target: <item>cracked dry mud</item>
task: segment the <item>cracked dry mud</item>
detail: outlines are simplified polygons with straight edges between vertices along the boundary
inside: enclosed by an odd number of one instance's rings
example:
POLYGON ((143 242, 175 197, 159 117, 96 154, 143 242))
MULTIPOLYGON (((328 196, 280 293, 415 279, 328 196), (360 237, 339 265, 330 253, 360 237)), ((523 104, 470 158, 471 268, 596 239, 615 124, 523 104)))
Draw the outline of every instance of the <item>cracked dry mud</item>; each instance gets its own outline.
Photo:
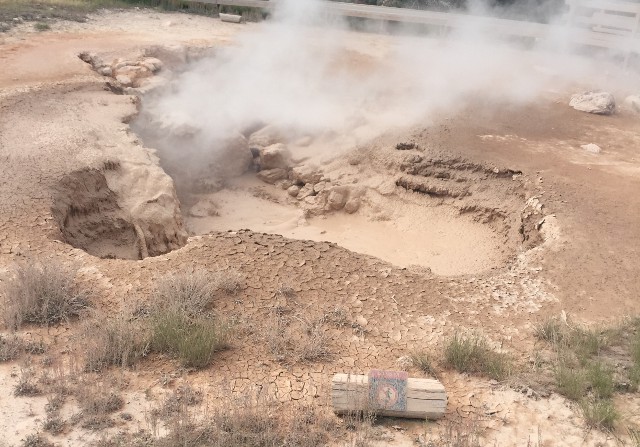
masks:
MULTIPOLYGON (((133 134, 128 124, 139 109, 137 93, 97 73, 76 55, 91 51, 104 60, 135 59, 152 55, 166 65, 165 74, 214 47, 228 44, 242 28, 201 17, 143 11, 100 13, 84 24, 58 22, 50 32, 34 34, 19 27, 1 37, 0 54, 0 269, 5 281, 16 263, 50 259, 79 269, 78 280, 93 290, 92 302, 102 311, 115 312, 144 303, 158 278, 180 270, 235 268, 246 276, 246 288, 236 296, 222 297, 215 310, 238 320, 242 331, 230 350, 219 353, 211 367, 199 373, 182 373, 171 360, 150 359, 134 370, 116 373, 128 384, 126 408, 135 419, 116 428, 132 430, 145 427, 145 415, 153 405, 144 398, 146 388, 161 394, 165 383, 191 382, 213 400, 223 393, 246 393, 260 386, 281 402, 308 401, 327 407, 330 378, 336 372, 366 373, 370 368, 401 368, 403 358, 418 348, 436 352, 445 338, 458 331, 480 332, 524 363, 530 358, 535 322, 564 310, 579 321, 604 322, 639 313, 640 175, 638 156, 640 120, 624 111, 611 118, 580 114, 564 106, 564 96, 553 92, 526 106, 503 105, 490 115, 480 112, 482 103, 434 125, 387 132, 365 146, 324 159, 323 171, 335 187, 357 183, 363 189, 361 207, 354 215, 312 212, 277 186, 264 184, 249 173, 214 192, 182 190, 162 168, 163 149, 133 134), (330 341, 328 360, 296 363, 269 354, 268 340, 276 307, 308 321, 323 319, 330 341), (431 248, 441 234, 461 244, 422 256, 393 252, 393 245, 419 246, 421 236, 431 248), (219 216, 190 217, 186 209, 205 199, 217 203, 219 216), (607 149, 596 156, 582 152, 579 145, 592 142, 607 149), (386 231, 393 244, 374 250, 378 231, 386 231), (275 216, 276 223, 255 218, 255 210, 275 216), (283 286, 293 289, 290 294, 279 293, 283 286), (339 324, 330 318, 339 312, 339 324), (434 225, 419 225, 430 218, 434 225)), ((441 378, 449 395, 447 417, 480 418, 489 444, 522 445, 539 433, 549 445, 614 444, 614 440, 599 432, 585 432, 582 420, 568 401, 556 395, 536 399, 487 380, 444 371, 441 378)), ((3 405, 0 427, 14 444, 36 429, 43 419, 45 400, 12 397, 11 391, 19 365, 6 363, 0 370, 3 405)), ((64 364, 77 361, 76 324, 64 324, 47 332, 64 364)), ((65 435, 65 445, 85 445, 99 436, 79 429, 65 435)), ((406 431, 394 435, 396 445, 409 445, 418 425, 400 422, 406 431)), ((389 37, 353 33, 355 43, 387 45, 389 37)), ((638 415, 638 396, 623 397, 629 419, 638 415)), ((410 375, 423 375, 411 367, 410 375)))

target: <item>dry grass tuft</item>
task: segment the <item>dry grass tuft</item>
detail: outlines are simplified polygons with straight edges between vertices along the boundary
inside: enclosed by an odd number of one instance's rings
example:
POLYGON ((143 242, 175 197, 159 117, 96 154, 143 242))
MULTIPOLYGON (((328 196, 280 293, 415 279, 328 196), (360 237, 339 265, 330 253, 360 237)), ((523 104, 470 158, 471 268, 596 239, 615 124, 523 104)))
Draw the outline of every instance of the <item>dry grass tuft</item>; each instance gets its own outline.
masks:
POLYGON ((8 328, 16 329, 27 323, 47 326, 51 326, 78 316, 85 310, 88 304, 86 294, 76 285, 73 273, 61 266, 48 263, 41 265, 30 265, 21 267, 17 272, 16 277, 5 285, 2 291, 5 298, 5 323, 8 328))
POLYGON ((316 362, 329 360, 332 354, 329 347, 330 339, 327 329, 326 321, 324 317, 314 320, 307 320, 297 315, 290 315, 290 309, 286 313, 277 308, 270 316, 263 335, 270 353, 280 362, 291 364, 302 362, 316 362))
POLYGON ((27 436, 23 439, 20 445, 22 447, 54 447, 54 444, 40 434, 36 433, 27 436))
POLYGON ((511 363, 509 358, 504 354, 492 350, 485 339, 479 336, 473 336, 465 337, 456 333, 449 341, 445 348, 445 361, 447 365, 461 372, 476 373, 484 374, 493 379, 498 380, 502 380, 508 377, 511 371, 511 363))
POLYGON ((436 378, 438 377, 437 372, 434 366, 434 360, 431 355, 423 351, 415 351, 410 354, 410 360, 412 365, 417 368, 424 373, 432 377, 436 378))
POLYGON ((41 394, 41 390, 37 383, 34 371, 30 364, 30 360, 27 360, 21 367, 18 382, 14 388, 14 396, 33 396, 41 394))
POLYGON ((81 411, 79 416, 81 420, 81 427, 93 430, 99 430, 113 426, 115 423, 111 418, 111 414, 121 409, 125 403, 122 397, 117 393, 112 390, 106 391, 96 385, 88 384, 84 386, 79 386, 74 394, 81 411))
POLYGON ((121 315, 111 319, 97 319, 85 325, 82 337, 85 348, 85 370, 90 371, 100 371, 109 366, 130 367, 149 353, 150 344, 148 332, 144 325, 125 315, 121 315))

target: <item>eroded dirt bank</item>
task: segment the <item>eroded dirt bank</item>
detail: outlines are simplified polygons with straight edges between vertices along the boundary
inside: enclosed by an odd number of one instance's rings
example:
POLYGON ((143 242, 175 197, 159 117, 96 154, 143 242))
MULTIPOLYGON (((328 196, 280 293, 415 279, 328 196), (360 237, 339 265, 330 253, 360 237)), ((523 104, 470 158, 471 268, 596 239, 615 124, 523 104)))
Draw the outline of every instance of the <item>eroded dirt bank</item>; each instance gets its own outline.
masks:
MULTIPOLYGON (((611 320, 640 312, 638 273, 640 203, 638 158, 640 120, 626 111, 610 118, 583 114, 565 107, 565 94, 551 92, 537 103, 484 114, 482 104, 440 124, 389 133, 368 146, 324 165, 324 174, 339 173, 345 185, 357 177, 368 189, 357 218, 373 223, 424 215, 403 213, 389 204, 392 200, 428 210, 426 215, 467 220, 460 230, 471 245, 478 225, 490 228, 488 253, 493 269, 477 268, 475 275, 447 277, 419 268, 404 268, 324 242, 302 241, 248 231, 218 232, 188 237, 183 218, 198 201, 183 200, 182 209, 172 180, 160 166, 159 155, 139 141, 127 123, 139 106, 135 95, 115 94, 107 79, 77 57, 82 52, 94 52, 105 58, 157 57, 171 70, 169 55, 180 55, 184 64, 192 51, 226 44, 241 28, 204 18, 142 11, 101 14, 85 24, 59 24, 50 33, 34 34, 16 28, 0 45, 0 176, 0 271, 7 274, 15 263, 38 258, 58 261, 79 269, 79 281, 92 287, 94 306, 109 313, 146 302, 156 280, 174 271, 234 267, 246 276, 246 289, 215 304, 219 311, 242 322, 246 331, 202 373, 188 374, 166 359, 152 359, 134 372, 124 372, 139 403, 146 388, 158 388, 168 375, 190 381, 214 397, 226 389, 241 394, 257 384, 268 388, 280 402, 307 400, 323 405, 330 376, 336 372, 362 373, 371 368, 399 368, 399 360, 416 348, 434 350, 456 330, 480 331, 527 364, 535 321, 562 311, 585 321, 611 320), (347 324, 328 327, 330 361, 290 366, 278 361, 267 350, 272 309, 285 307, 311 320, 341 309, 347 324), (601 154, 586 154, 579 145, 594 142, 604 148, 601 154), (445 176, 462 178, 453 188, 440 188, 445 176), (537 197, 537 214, 524 214, 529 200, 537 197), (284 285, 292 290, 291 302, 281 302, 284 285), (397 143, 414 143, 414 149, 398 151, 397 143), (531 242, 522 237, 523 215, 527 234, 533 235, 531 242), (168 47, 167 52, 145 53, 156 47, 168 47)), ((486 441, 523 445, 541 429, 542 437, 556 444, 577 445, 584 441, 584 425, 569 402, 555 395, 538 400, 499 384, 447 371, 442 377, 450 396, 448 415, 478 415, 489 428, 486 441)), ((10 442, 17 442, 39 426, 45 401, 34 402, 35 417, 4 412, 3 427, 12 427, 10 442)), ((237 186, 242 198, 271 195, 296 218, 300 205, 278 186, 251 183, 237 186)), ((63 360, 77 354, 73 323, 50 329, 63 360)), ((590 432, 584 443, 614 443, 602 433, 590 432)), ((365 43, 384 41, 382 36, 353 35, 365 43)), ((9 372, 20 368, 14 364, 4 372, 3 386, 10 386, 9 372)), ((224 228, 233 216, 218 227, 205 225, 198 233, 224 228)), ((462 273, 457 267, 443 264, 442 273, 462 273)), ((99 435, 82 433, 75 445, 99 435)), ((316 238, 298 229, 288 235, 316 238)), ((203 222, 189 217, 192 229, 203 222)), ((312 224, 323 216, 306 216, 312 224)), ((410 221, 400 231, 415 227, 410 221)), ((144 415, 134 422, 144 426, 144 415)))

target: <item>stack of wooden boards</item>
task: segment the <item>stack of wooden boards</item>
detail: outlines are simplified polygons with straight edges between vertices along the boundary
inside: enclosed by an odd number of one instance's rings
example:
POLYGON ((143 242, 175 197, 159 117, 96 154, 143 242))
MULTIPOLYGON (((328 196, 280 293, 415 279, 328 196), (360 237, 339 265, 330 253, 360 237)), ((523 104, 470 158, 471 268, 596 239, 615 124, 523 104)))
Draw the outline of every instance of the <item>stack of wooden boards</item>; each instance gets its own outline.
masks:
POLYGON ((339 414, 362 411, 372 411, 384 416, 427 419, 438 419, 444 416, 447 402, 447 398, 444 386, 436 379, 408 378, 405 372, 371 370, 370 375, 334 374, 332 381, 332 400, 334 411, 339 414))

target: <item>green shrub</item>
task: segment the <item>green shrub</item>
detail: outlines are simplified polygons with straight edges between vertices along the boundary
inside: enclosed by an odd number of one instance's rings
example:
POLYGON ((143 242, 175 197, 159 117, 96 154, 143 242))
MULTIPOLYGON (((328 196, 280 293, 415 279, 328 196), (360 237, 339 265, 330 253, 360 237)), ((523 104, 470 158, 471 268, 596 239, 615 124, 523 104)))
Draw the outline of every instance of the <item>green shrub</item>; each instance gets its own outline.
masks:
POLYGON ((561 322, 558 318, 549 318, 537 326, 534 333, 537 338, 552 344, 556 344, 561 342, 564 340, 565 336, 566 325, 561 322))
POLYGON ((192 317, 179 307, 172 307, 160 311, 153 317, 152 328, 152 347, 154 351, 167 353, 178 357, 185 367, 204 368, 211 362, 214 353, 228 347, 229 343, 229 326, 218 318, 204 316, 192 317))
POLYGON ((449 341, 445 349, 445 361, 447 365, 461 372, 476 373, 484 374, 493 379, 498 380, 504 380, 510 373, 511 366, 509 358, 504 354, 493 351, 484 338, 477 336, 466 337, 456 334, 449 341))
POLYGON ((559 365, 556 370, 555 375, 557 385, 559 393, 572 400, 578 401, 583 398, 587 390, 588 386, 587 378, 583 370, 578 368, 571 368, 565 365, 559 365))
POLYGON ((587 377, 592 391, 597 398, 602 399, 607 399, 613 396, 615 385, 613 375, 613 369, 606 365, 600 362, 594 362, 587 368, 587 377))
POLYGON ((619 418, 619 414, 611 401, 606 399, 603 400, 599 399, 593 400, 583 399, 580 404, 586 424, 591 428, 595 428, 601 430, 613 430, 615 423, 619 418))
POLYGON ((36 265, 25 266, 19 269, 15 278, 9 282, 2 290, 6 300, 5 313, 5 322, 8 328, 18 329, 23 323, 51 326, 78 316, 87 306, 86 294, 80 290, 75 283, 74 274, 63 267, 55 264, 48 263, 40 266, 36 265))

